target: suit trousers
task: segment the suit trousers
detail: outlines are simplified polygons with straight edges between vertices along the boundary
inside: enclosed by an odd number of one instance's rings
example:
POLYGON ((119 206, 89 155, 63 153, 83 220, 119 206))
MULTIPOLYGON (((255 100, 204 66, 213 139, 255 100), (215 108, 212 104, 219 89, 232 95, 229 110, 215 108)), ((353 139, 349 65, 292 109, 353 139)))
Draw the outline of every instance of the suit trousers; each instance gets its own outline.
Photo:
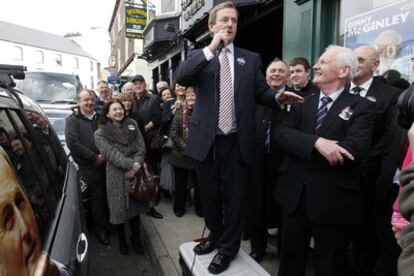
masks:
POLYGON ((237 139, 237 134, 231 134, 229 135, 217 135, 213 144, 205 160, 196 163, 196 169, 199 180, 200 195, 202 203, 206 225, 210 231, 209 239, 216 243, 219 252, 228 256, 236 256, 240 247, 242 229, 243 205, 245 198, 251 165, 244 164, 241 154, 237 139))
POLYGON ((93 165, 87 166, 84 165, 79 167, 81 177, 85 180, 88 186, 89 193, 90 197, 90 203, 92 219, 94 227, 94 232, 97 233, 105 232, 106 228, 109 223, 109 214, 107 201, 106 192, 105 166, 101 167, 97 167, 93 165))
POLYGON ((345 268, 347 248, 347 241, 346 234, 348 230, 348 226, 344 225, 337 226, 327 225, 322 225, 311 222, 307 213, 306 202, 306 194, 305 187, 297 208, 294 213, 290 214, 284 213, 282 243, 282 250, 280 259, 279 276, 304 276, 306 273, 306 269, 310 240, 314 236, 315 246, 315 276, 341 276, 345 275, 345 268))

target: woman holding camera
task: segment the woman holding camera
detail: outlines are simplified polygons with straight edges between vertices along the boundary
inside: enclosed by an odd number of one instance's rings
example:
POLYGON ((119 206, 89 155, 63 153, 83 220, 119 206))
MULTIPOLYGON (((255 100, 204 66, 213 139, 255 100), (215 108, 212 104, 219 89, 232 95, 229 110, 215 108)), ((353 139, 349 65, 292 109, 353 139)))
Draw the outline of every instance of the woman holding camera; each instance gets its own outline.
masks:
POLYGON ((130 199, 127 184, 125 179, 133 177, 143 164, 145 157, 145 142, 136 122, 132 119, 125 117, 125 108, 119 100, 112 100, 105 104, 103 113, 104 117, 102 123, 99 128, 95 133, 95 143, 101 153, 107 161, 106 170, 106 181, 108 205, 110 214, 110 222, 116 226, 119 240, 119 250, 124 255, 128 254, 128 247, 125 236, 124 224, 128 221, 131 229, 131 236, 132 246, 138 254, 144 254, 139 238, 139 228, 140 220, 139 213, 145 211, 148 207, 147 203, 137 201, 130 199))

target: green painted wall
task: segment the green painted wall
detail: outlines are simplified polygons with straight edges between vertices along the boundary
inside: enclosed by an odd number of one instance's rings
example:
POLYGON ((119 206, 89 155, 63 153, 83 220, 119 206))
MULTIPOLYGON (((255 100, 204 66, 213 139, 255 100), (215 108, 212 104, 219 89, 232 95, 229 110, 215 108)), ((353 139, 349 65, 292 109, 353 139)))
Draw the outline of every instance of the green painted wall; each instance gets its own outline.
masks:
POLYGON ((301 5, 292 0, 284 0, 283 52, 283 59, 288 62, 294 57, 301 56, 306 57, 313 65, 315 61, 328 45, 335 43, 338 9, 339 0, 313 0, 303 1, 301 5))

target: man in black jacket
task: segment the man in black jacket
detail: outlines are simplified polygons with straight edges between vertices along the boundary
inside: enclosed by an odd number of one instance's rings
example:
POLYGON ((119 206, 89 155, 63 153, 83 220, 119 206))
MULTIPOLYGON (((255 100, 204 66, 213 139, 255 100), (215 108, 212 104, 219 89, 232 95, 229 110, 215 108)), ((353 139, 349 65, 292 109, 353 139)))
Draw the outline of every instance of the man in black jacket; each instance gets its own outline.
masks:
POLYGON ((91 204, 91 211, 94 224, 94 231, 99 241, 106 245, 110 243, 110 239, 106 232, 106 227, 108 223, 107 212, 105 177, 105 159, 99 152, 95 144, 94 133, 98 126, 98 116, 94 110, 95 102, 95 95, 90 91, 84 90, 79 93, 77 101, 80 108, 74 110, 74 113, 66 119, 65 135, 67 144, 75 161, 79 166, 79 170, 81 175, 87 183, 89 189, 91 204))
POLYGON ((285 159, 279 169, 276 197, 282 206, 285 216, 283 222, 282 250, 278 276, 305 276, 308 248, 311 236, 315 238, 315 274, 319 276, 345 276, 345 258, 347 251, 347 234, 350 226, 360 221, 360 190, 359 175, 356 166, 359 161, 369 151, 375 115, 375 105, 368 100, 350 94, 345 86, 355 71, 356 63, 356 56, 351 50, 337 46, 330 46, 322 55, 314 66, 315 77, 314 82, 320 89, 320 93, 306 97, 303 105, 294 106, 276 133, 275 139, 286 151, 285 159))
POLYGON ((291 60, 289 64, 290 70, 290 79, 293 86, 293 91, 303 97, 305 97, 315 93, 319 93, 319 89, 314 85, 310 79, 310 72, 311 74, 310 65, 308 60, 302 57, 296 57, 291 60))
MULTIPOLYGON (((146 144, 146 160, 157 174, 158 170, 158 166, 161 157, 159 152, 153 151, 150 146, 156 132, 160 126, 162 110, 161 110, 159 98, 156 96, 149 94, 146 88, 146 83, 144 77, 141 75, 136 75, 130 80, 134 85, 134 89, 135 97, 131 117, 137 122, 146 144)), ((154 208, 152 203, 150 203, 150 209, 147 215, 160 219, 164 217, 154 208)))
MULTIPOLYGON (((382 234, 388 232, 383 228, 391 228, 390 224, 381 222, 386 213, 392 211, 383 209, 386 204, 390 210, 392 207, 392 203, 396 195, 394 192, 394 198, 386 197, 377 192, 377 183, 378 177, 385 168, 382 167, 382 162, 389 146, 390 136, 394 135, 390 130, 395 104, 399 91, 386 83, 385 79, 381 77, 374 77, 374 73, 379 65, 379 53, 373 48, 369 46, 361 46, 355 50, 358 60, 358 65, 356 74, 350 85, 350 92, 366 98, 375 103, 377 109, 376 114, 372 138, 372 146, 366 157, 362 159, 359 168, 361 179, 361 192, 363 224, 358 227, 354 236, 357 271, 357 275, 375 275, 374 269, 377 261, 378 249, 379 244, 382 252, 389 250, 383 246, 382 242, 388 239, 382 234), (380 209, 374 210, 377 205, 380 209)), ((387 259, 382 262, 388 263, 387 259)))

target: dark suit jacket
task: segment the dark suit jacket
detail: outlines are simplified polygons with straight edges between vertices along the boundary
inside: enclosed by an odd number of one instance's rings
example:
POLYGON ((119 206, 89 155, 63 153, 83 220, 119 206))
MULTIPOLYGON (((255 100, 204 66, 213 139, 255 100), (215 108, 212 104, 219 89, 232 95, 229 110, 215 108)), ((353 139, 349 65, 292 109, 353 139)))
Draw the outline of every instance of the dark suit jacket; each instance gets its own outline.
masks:
POLYGON ((359 175, 354 165, 368 152, 370 146, 375 113, 375 105, 368 100, 351 94, 344 90, 331 107, 319 131, 319 136, 329 139, 338 141, 340 146, 348 150, 354 156, 355 161, 346 160, 344 165, 330 166, 326 159, 313 147, 318 137, 315 133, 315 123, 319 100, 319 93, 306 97, 303 105, 295 105, 276 133, 276 140, 286 151, 286 156, 280 168, 276 194, 277 198, 286 212, 291 213, 295 211, 304 189, 307 212, 311 222, 332 225, 354 223, 359 220, 359 175), (353 113, 347 120, 340 117, 346 107, 352 108, 353 113))
MULTIPOLYGON (((187 155, 191 157, 197 161, 201 161, 205 159, 215 139, 218 123, 219 93, 219 62, 217 57, 207 61, 202 50, 198 49, 190 52, 187 58, 177 69, 175 73, 177 82, 183 86, 196 86, 197 99, 194 112, 191 119, 189 136, 186 151, 187 155)), ((234 95, 237 124, 237 140, 244 163, 251 163, 255 160, 256 148, 256 124, 255 119, 256 105, 256 101, 273 108, 280 108, 276 102, 275 97, 276 92, 269 87, 261 71, 261 57, 257 54, 234 46, 234 95)))
MULTIPOLYGON (((381 164, 385 156, 390 139, 393 134, 390 132, 395 104, 399 94, 399 90, 387 84, 382 77, 374 77, 373 81, 367 92, 366 98, 374 100, 377 108, 374 127, 372 135, 372 146, 367 155, 363 158, 359 167, 359 170, 362 175, 373 175, 378 176, 381 170, 381 164)), ((376 178, 372 180, 375 182, 376 178)))

